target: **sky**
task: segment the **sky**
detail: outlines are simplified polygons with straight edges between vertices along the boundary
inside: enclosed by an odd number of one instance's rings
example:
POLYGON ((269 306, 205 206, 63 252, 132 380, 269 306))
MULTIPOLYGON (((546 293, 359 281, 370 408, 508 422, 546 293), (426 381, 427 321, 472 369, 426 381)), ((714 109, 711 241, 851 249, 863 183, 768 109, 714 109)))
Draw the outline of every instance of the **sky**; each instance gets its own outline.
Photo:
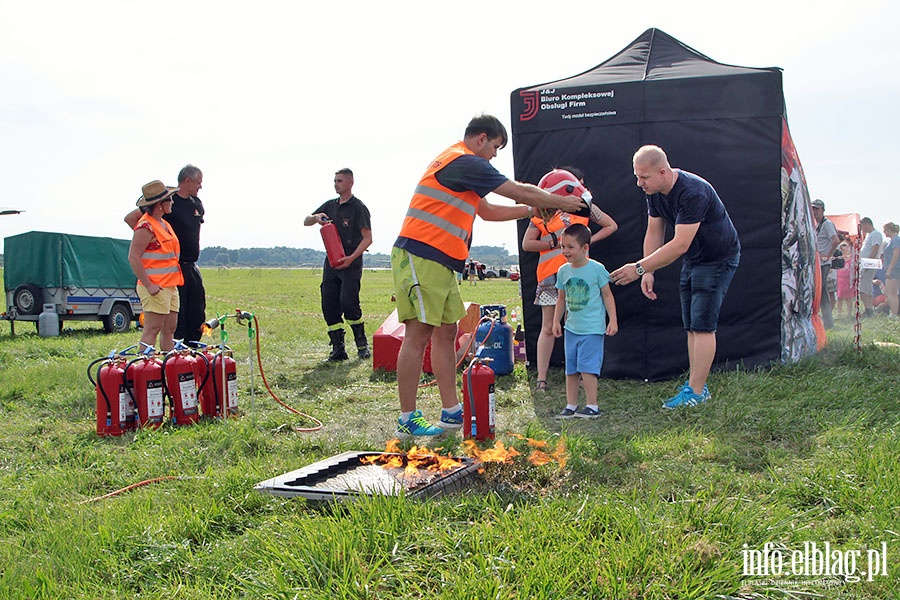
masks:
MULTIPOLYGON (((788 121, 813 197, 825 200, 827 213, 857 212, 875 222, 900 221, 894 190, 884 190, 898 166, 900 63, 895 27, 900 20, 900 4, 894 0, 817 1, 733 3, 697 1, 621 3, 574 0, 564 3, 500 0, 444 3, 347 1, 327 2, 198 0, 0 2, 4 25, 0 45, 0 208, 23 209, 22 215, 0 216, 0 238, 34 230, 123 238, 132 235, 122 219, 134 206, 144 183, 157 178, 174 187, 179 169, 189 162, 203 169, 204 183, 200 194, 207 211, 200 246, 323 248, 317 227, 303 227, 302 219, 334 194, 334 171, 349 166, 355 173, 354 193, 371 209, 374 252, 390 253, 414 187, 430 160, 459 139, 470 117, 484 112, 498 116, 512 132, 509 97, 512 90, 579 74, 605 61, 653 26, 720 63, 782 69, 788 121)), ((516 224, 476 221, 473 245, 503 246, 516 254, 516 224)), ((514 176, 511 144, 492 162, 502 174, 514 176)), ((629 158, 635 148, 621 148, 629 158)))

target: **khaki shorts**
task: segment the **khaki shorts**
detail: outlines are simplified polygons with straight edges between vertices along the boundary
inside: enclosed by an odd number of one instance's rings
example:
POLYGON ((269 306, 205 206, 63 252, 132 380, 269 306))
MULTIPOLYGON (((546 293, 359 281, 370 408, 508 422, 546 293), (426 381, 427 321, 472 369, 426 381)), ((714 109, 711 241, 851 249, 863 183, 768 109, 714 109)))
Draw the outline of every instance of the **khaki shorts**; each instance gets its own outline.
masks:
POLYGON ((141 301, 142 309, 144 312, 160 314, 168 314, 173 312, 178 313, 180 306, 180 300, 177 286, 162 288, 155 296, 151 295, 143 285, 139 282, 136 287, 138 295, 141 301))
POLYGON ((436 262, 412 255, 402 248, 393 247, 391 254, 391 260, 397 303, 398 318, 401 322, 412 319, 437 327, 443 324, 455 323, 466 315, 465 307, 461 299, 457 278, 454 271, 436 262))

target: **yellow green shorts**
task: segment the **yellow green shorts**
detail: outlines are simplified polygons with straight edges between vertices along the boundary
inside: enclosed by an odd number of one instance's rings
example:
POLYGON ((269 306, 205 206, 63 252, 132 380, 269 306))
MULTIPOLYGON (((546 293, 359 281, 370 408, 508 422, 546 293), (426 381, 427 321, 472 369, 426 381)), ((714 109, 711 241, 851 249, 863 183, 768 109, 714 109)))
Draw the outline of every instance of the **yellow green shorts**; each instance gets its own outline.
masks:
POLYGON ((166 314, 173 312, 178 313, 180 306, 180 299, 178 289, 176 286, 162 288, 155 296, 151 295, 142 284, 138 282, 136 289, 142 305, 142 310, 149 313, 166 314))
POLYGON ((393 247, 391 254, 391 260, 397 304, 398 318, 401 322, 412 319, 437 327, 443 324, 455 323, 467 314, 461 299, 457 277, 454 271, 436 262, 410 254, 404 249, 393 247))

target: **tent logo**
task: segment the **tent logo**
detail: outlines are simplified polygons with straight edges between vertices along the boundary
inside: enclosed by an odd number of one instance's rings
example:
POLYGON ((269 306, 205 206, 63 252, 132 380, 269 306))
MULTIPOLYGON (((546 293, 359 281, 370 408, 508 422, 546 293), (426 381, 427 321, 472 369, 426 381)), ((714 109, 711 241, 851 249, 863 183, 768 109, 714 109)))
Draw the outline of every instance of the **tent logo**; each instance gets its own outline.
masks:
POLYGON ((520 121, 529 121, 537 115, 539 106, 538 99, 538 91, 531 91, 523 90, 518 93, 522 97, 524 104, 524 109, 522 113, 520 113, 520 121))

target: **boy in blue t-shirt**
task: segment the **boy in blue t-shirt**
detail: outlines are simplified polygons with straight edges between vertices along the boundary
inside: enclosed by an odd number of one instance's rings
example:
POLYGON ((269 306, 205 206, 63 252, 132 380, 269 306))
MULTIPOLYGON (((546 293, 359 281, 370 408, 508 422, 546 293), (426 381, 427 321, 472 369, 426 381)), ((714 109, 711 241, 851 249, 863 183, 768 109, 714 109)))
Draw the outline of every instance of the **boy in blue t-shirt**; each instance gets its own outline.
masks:
POLYGON ((562 335, 561 321, 564 313, 568 313, 565 326, 566 397, 567 405, 557 418, 597 418, 600 414, 597 399, 597 381, 602 366, 604 347, 604 335, 615 335, 618 331, 615 301, 609 285, 609 273, 602 264, 589 258, 591 232, 584 224, 573 224, 565 229, 560 239, 560 250, 568 261, 558 269, 556 286, 559 293, 554 315, 553 333, 556 338, 562 335), (579 379, 583 384, 585 395, 585 408, 578 408, 579 379))

